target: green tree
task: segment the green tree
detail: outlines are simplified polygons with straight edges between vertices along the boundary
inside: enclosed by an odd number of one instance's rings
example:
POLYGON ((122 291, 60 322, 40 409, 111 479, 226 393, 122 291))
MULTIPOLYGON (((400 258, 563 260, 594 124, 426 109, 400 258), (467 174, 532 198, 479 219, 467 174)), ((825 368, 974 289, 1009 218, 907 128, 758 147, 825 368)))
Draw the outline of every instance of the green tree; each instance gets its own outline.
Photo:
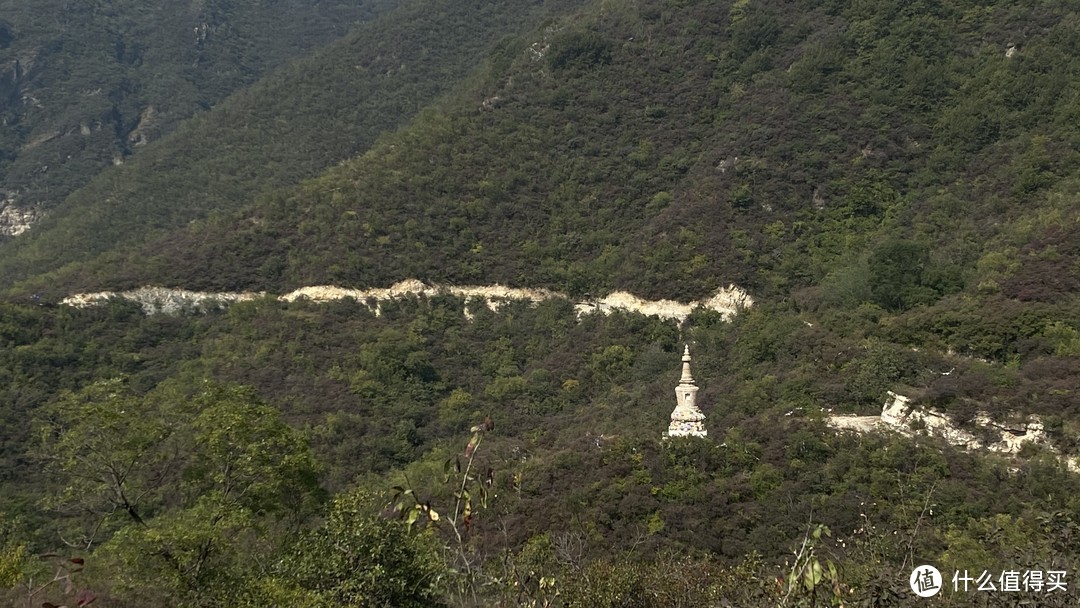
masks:
POLYGON ((304 538, 276 578, 278 588, 291 590, 293 597, 305 598, 312 606, 338 607, 361 607, 392 606, 404 608, 439 606, 439 587, 444 575, 439 545, 432 531, 415 534, 409 532, 405 523, 379 515, 383 503, 377 495, 360 489, 339 495, 334 501, 324 525, 304 538))
POLYGON ((92 514, 80 542, 90 548, 118 524, 124 524, 97 551, 115 593, 137 602, 202 606, 234 600, 254 573, 253 567, 289 542, 298 523, 315 509, 319 495, 315 461, 301 435, 282 421, 279 410, 261 402, 250 388, 206 383, 190 398, 165 385, 144 396, 136 395, 122 380, 101 381, 56 403, 42 427, 44 457, 60 488, 53 503, 92 514), (127 515, 118 521, 112 516, 118 512, 127 515))
POLYGON ((66 394, 43 411, 38 428, 40 442, 37 454, 57 487, 46 503, 61 514, 78 518, 82 528, 74 542, 89 549, 98 542, 100 534, 115 528, 120 518, 141 525, 171 497, 165 488, 178 489, 181 461, 190 454, 181 435, 191 415, 191 407, 164 391, 143 397, 136 394, 122 378, 96 382, 78 392, 66 394))
POLYGON ((870 280, 870 290, 874 302, 889 310, 896 311, 905 310, 919 304, 931 303, 936 297, 935 291, 924 284, 923 279, 930 266, 929 250, 925 245, 905 240, 894 239, 881 244, 872 252, 869 260, 870 280))
POLYGON ((186 491, 189 501, 211 499, 226 510, 245 509, 255 513, 284 511, 297 517, 310 511, 318 494, 317 465, 303 437, 282 420, 279 410, 260 401, 249 387, 210 385, 195 400, 201 410, 192 423, 194 455, 184 474, 186 491))
POLYGON ((22 567, 26 559, 26 544, 16 541, 13 537, 8 518, 5 513, 0 512, 0 589, 6 589, 15 585, 22 576, 22 567))

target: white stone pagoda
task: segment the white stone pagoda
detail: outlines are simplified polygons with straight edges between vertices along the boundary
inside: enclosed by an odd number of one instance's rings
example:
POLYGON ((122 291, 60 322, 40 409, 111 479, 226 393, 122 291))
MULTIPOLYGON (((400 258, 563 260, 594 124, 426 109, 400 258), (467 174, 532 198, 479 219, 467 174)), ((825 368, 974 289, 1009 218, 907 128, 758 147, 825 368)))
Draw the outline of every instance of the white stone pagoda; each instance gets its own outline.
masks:
POLYGON ((677 401, 677 405, 671 415, 671 420, 667 434, 668 437, 683 437, 687 436, 700 437, 707 437, 707 432, 704 426, 705 416, 695 404, 696 394, 698 390, 691 375, 690 366, 691 358, 688 345, 685 345, 682 360, 682 375, 679 383, 675 389, 677 401))

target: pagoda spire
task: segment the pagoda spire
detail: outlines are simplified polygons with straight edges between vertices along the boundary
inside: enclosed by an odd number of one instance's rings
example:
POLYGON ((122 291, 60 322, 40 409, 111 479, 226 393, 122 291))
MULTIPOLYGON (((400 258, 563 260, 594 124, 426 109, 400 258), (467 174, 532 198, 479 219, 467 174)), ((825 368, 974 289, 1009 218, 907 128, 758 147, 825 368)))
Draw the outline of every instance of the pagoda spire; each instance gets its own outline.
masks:
POLYGON ((684 353, 682 357, 682 375, 680 379, 680 384, 688 384, 693 385, 694 381, 691 374, 690 367, 691 358, 688 345, 684 343, 684 353))
POLYGON ((704 415, 695 403, 698 389, 693 379, 690 368, 691 358, 688 345, 684 345, 684 352, 682 358, 682 373, 679 384, 675 388, 677 404, 672 414, 667 436, 671 437, 682 436, 707 437, 707 432, 704 426, 704 415))

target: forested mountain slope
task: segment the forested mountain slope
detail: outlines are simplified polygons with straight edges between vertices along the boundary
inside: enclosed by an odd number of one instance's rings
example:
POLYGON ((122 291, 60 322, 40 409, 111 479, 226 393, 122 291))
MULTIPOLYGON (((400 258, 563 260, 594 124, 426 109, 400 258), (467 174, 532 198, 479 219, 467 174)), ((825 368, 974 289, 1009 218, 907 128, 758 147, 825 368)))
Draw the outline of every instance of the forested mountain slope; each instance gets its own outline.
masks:
POLYGON ((334 4, 307 0, 267 3, 247 0, 70 2, 57 0, 24 1, 6 0, 0 3, 0 193, 1 203, 47 211, 111 163, 124 161, 138 149, 172 131, 178 124, 287 62, 345 35, 353 26, 391 8, 399 2, 384 0, 334 4))
MULTIPOLYGON (((936 564, 947 577, 941 606, 1076 606, 1080 586, 1015 592, 952 591, 952 572, 1077 571, 1080 481, 1056 456, 1080 454, 1080 46, 1080 18, 1070 3, 976 0, 909 2, 595 0, 499 40, 466 78, 355 157, 299 184, 235 190, 227 209, 163 235, 144 232, 133 218, 161 218, 159 203, 123 207, 135 245, 86 240, 73 198, 70 223, 28 241, 0 269, 17 284, 1 306, 0 512, 0 583, 42 579, 28 552, 58 548, 89 564, 75 585, 119 606, 397 605, 733 606, 911 605, 908 576, 915 564, 936 564), (433 283, 554 289, 571 296, 487 307, 451 290, 370 302, 253 299, 202 315, 148 315, 128 301, 81 310, 55 304, 70 293, 158 284, 189 289, 281 293, 317 283, 371 291, 412 276, 433 283), (877 413, 888 389, 944 412, 965 429, 980 410, 1000 421, 1038 414, 1050 440, 1013 457, 961 452, 928 437, 839 435, 824 424, 828 412, 877 413), (749 291, 755 304, 729 319, 701 309, 681 322, 633 314, 577 315, 573 303, 617 290, 688 302, 733 282, 749 291), (683 344, 690 344, 709 440, 664 441, 683 344), (93 259, 63 249, 69 240, 109 254, 93 259), (107 473, 119 461, 133 472, 121 483, 107 473)), ((259 86, 200 118, 230 127, 248 115, 236 103, 259 86)), ((135 166, 167 138, 115 173, 153 194, 152 174, 135 166)), ((56 604, 73 598, 52 587, 41 593, 56 604)))
POLYGON ((406 2, 369 23, 358 25, 339 41, 285 67, 189 121, 172 134, 147 146, 122 166, 107 169, 66 199, 31 231, 0 247, 0 284, 6 285, 51 271, 73 261, 83 261, 124 244, 137 243, 164 230, 184 226, 188 221, 241 206, 257 194, 296 183, 364 150, 384 131, 397 127, 466 75, 497 41, 508 33, 532 27, 549 12, 557 13, 579 3, 575 0, 544 2, 515 0, 508 2, 406 2))
MULTIPOLYGON (((1075 353, 1078 271, 1078 111, 1077 16, 1065 3, 933 3, 918 7, 885 2, 849 5, 804 3, 793 12, 767 2, 679 6, 609 3, 502 43, 479 73, 450 99, 364 154, 315 180, 258 198, 246 210, 197 224, 108 264, 79 268, 79 281, 32 284, 39 290, 91 290, 155 283, 210 290, 263 289, 280 292, 306 285, 386 286, 405 277, 452 283, 498 282, 584 294, 624 288, 647 297, 694 299, 734 281, 759 298, 786 300, 824 319, 835 317, 842 333, 867 333, 914 346, 926 345, 1003 362, 1022 356, 1075 353)), ((1046 399, 1031 397, 1023 402, 1038 408, 1046 399)))
MULTIPOLYGON (((851 299, 869 288, 886 308, 904 308, 967 288, 1002 286, 1021 258, 1027 239, 1071 239, 1047 234, 1055 222, 1075 222, 1078 106, 1075 15, 1065 4, 933 3, 926 5, 801 3, 795 12, 767 2, 673 7, 615 3, 595 6, 585 17, 558 21, 534 33, 503 41, 480 75, 461 89, 455 101, 428 113, 363 156, 295 189, 278 191, 236 215, 223 215, 139 251, 126 266, 102 268, 98 287, 127 287, 115 283, 156 282, 201 288, 284 289, 317 283, 386 284, 407 276, 454 282, 500 281, 579 292, 623 287, 656 296, 701 296, 728 280, 775 296, 813 285, 830 285, 830 297, 851 299), (886 297, 883 285, 866 285, 868 256, 897 239, 927 258, 914 284, 886 297)), ((1077 278, 1063 262, 1063 289, 1077 278)))

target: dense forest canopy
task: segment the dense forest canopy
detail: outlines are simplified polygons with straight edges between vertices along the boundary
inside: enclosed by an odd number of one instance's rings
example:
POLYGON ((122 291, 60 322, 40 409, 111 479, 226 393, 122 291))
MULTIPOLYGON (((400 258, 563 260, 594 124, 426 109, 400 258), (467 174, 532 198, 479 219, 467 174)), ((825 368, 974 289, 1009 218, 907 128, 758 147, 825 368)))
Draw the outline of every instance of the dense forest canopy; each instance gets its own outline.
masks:
MULTIPOLYGON (((1080 586, 1015 592, 953 591, 952 572, 1077 572, 1080 478, 1062 458, 1080 455, 1080 20, 1072 3, 1015 1, 639 0, 472 2, 412 1, 363 5, 324 3, 290 28, 368 21, 291 49, 264 20, 304 3, 190 3, 202 11, 231 6, 247 50, 219 60, 261 65, 235 80, 192 77, 207 105, 114 168, 85 162, 47 218, 0 248, 0 587, 13 605, 340 606, 901 606, 914 600, 907 576, 917 564, 935 564, 947 578, 936 606, 1075 606, 1080 586), (889 390, 977 435, 981 418, 1004 426, 1037 415, 1048 440, 1008 456, 959 449, 932 437, 839 433, 826 423, 830 414, 878 414, 889 390), (434 283, 548 288, 571 296, 491 307, 451 293, 380 301, 284 302, 273 296, 307 285, 382 287, 410 277, 434 283), (141 285, 220 291, 267 291, 266 297, 180 314, 147 314, 131 301, 81 309, 58 304, 67 294, 141 285), (749 291, 755 303, 730 319, 699 309, 683 322, 630 313, 580 314, 573 306, 621 289, 652 299, 699 300, 732 283, 749 291), (664 439, 684 343, 691 347, 709 439, 664 439)), ((82 10, 140 47, 137 17, 124 3, 97 2, 82 10)), ((0 54, 15 48, 25 14, 0 21, 0 54)), ((116 67, 90 47, 71 56, 110 75, 116 67)), ((130 73, 155 73, 149 54, 130 73)))

